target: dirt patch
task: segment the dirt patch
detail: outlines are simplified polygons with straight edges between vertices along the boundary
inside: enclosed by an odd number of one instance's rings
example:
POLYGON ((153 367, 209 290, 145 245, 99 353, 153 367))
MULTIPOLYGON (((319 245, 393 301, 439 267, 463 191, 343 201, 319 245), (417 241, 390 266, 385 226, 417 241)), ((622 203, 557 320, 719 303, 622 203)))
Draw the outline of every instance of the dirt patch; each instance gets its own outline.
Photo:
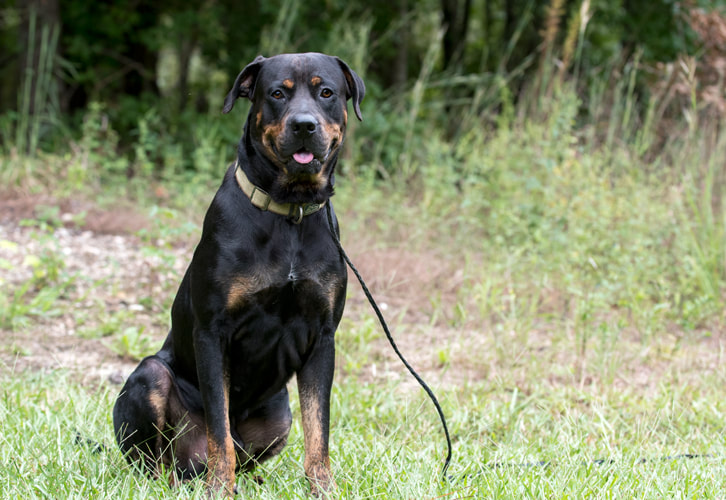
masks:
POLYGON ((131 235, 142 229, 149 227, 149 220, 130 203, 119 203, 111 210, 99 208, 93 201, 80 198, 57 198, 42 194, 33 195, 15 191, 2 191, 0 195, 0 222, 11 223, 16 223, 26 219, 39 219, 69 228, 74 228, 102 234, 116 234, 131 235))
MULTIPOLYGON (((441 313, 444 320, 448 317, 458 298, 460 288, 464 280, 463 269, 457 263, 432 250, 422 251, 411 249, 403 245, 386 248, 375 248, 375 242, 359 240, 348 243, 347 252, 377 301, 398 311, 405 310, 408 320, 427 324, 435 314, 441 313)), ((349 270, 349 283, 356 287, 357 279, 349 270)), ((363 297, 354 297, 363 304, 363 297)))
POLYGON ((124 354, 118 335, 131 327, 144 334, 144 340, 134 339, 139 347, 160 342, 167 328, 162 313, 177 277, 182 274, 192 248, 173 248, 163 242, 157 242, 165 247, 162 254, 132 234, 148 222, 134 210, 104 211, 86 202, 61 201, 41 196, 27 196, 2 200, 0 224, 0 288, 6 291, 6 302, 0 310, 0 333, 5 341, 0 353, 0 362, 11 371, 30 369, 38 370, 71 369, 85 382, 100 378, 118 382, 136 363, 124 354), (42 207, 57 207, 52 211, 53 225, 39 226, 18 225, 19 220, 41 217, 42 207), (86 216, 80 219, 74 216, 84 212, 86 216))

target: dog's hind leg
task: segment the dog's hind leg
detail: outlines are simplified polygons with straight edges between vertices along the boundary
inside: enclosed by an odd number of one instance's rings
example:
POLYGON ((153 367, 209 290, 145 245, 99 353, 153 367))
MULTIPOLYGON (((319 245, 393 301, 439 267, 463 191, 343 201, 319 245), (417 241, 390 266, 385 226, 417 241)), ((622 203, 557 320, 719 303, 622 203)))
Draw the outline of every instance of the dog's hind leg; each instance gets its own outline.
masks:
POLYGON ((162 431, 166 426, 166 410, 168 395, 172 382, 172 376, 164 364, 152 357, 143 360, 128 378, 114 406, 113 416, 115 435, 120 448, 130 463, 141 461, 151 473, 157 472, 163 453, 162 431))
POLYGON ((168 467, 167 472, 174 473, 170 480, 187 480, 205 471, 206 453, 206 441, 201 423, 201 416, 190 413, 185 407, 179 395, 178 385, 167 365, 153 355, 143 360, 128 378, 115 404, 113 411, 114 426, 117 442, 129 463, 140 462, 153 477, 159 477, 163 467, 168 467))

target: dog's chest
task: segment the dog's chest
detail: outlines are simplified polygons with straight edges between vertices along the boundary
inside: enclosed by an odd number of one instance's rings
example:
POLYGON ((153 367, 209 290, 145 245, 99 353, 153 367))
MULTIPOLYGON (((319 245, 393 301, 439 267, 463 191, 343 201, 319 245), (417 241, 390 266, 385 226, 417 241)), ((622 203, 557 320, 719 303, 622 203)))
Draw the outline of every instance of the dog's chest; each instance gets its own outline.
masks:
POLYGON ((308 266, 292 262, 280 267, 273 273, 267 272, 251 277, 240 278, 239 288, 247 287, 245 295, 238 297, 231 312, 236 326, 230 345, 232 361, 232 391, 244 399, 253 394, 260 396, 283 387, 291 375, 301 368, 317 343, 321 335, 332 334, 336 326, 336 312, 340 298, 344 295, 344 284, 340 276, 318 271, 313 273, 308 266))
POLYGON ((252 267, 236 275, 230 280, 226 298, 227 312, 237 326, 234 340, 245 343, 254 343, 253 350, 261 348, 274 348, 281 338, 291 339, 297 348, 304 350, 309 341, 308 337, 315 334, 333 320, 345 285, 344 274, 334 262, 309 259, 304 257, 286 258, 280 263, 252 267))
POLYGON ((331 301, 342 280, 341 275, 335 270, 324 270, 308 263, 292 260, 280 265, 253 268, 237 274, 227 279, 226 306, 229 313, 243 313, 262 305, 267 311, 276 304, 284 304, 302 312, 308 305, 321 311, 332 309, 334 305, 331 301))
POLYGON ((293 283, 299 279, 298 271, 296 268, 295 263, 293 260, 290 264, 290 268, 289 269, 287 278, 290 283, 293 283))

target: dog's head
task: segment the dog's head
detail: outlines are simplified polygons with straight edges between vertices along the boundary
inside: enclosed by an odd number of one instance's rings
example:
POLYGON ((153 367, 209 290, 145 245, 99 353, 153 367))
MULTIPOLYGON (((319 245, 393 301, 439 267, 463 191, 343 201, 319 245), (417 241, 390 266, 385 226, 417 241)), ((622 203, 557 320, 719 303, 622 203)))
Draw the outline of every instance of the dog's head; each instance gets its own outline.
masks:
POLYGON ((330 177, 340 148, 344 139, 347 122, 347 100, 351 98, 356 116, 361 119, 360 105, 365 93, 364 82, 346 63, 336 57, 315 53, 285 54, 268 58, 258 57, 241 71, 224 102, 223 113, 229 113, 238 97, 248 97, 252 103, 245 131, 253 147, 277 168, 276 187, 283 191, 289 191, 284 197, 290 199, 332 189, 330 177))

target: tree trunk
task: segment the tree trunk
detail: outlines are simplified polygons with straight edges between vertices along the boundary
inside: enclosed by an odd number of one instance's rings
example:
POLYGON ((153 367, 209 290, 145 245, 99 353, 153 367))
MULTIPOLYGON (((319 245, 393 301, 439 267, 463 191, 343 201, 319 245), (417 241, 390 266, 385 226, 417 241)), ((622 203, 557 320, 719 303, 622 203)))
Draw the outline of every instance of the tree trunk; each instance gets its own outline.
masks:
POLYGON ((135 27, 135 31, 128 31, 125 35, 126 46, 121 55, 123 59, 133 62, 130 66, 130 70, 125 73, 122 80, 124 94, 132 96, 139 96, 143 93, 149 93, 159 96, 159 90, 156 80, 158 56, 157 51, 150 48, 147 43, 141 42, 136 32, 144 32, 156 26, 159 20, 161 7, 153 0, 141 1, 136 6, 136 11, 139 15, 139 21, 135 27))
POLYGON ((464 0, 463 3, 459 0, 442 0, 441 4, 442 8, 442 26, 444 30, 444 34, 442 43, 443 47, 443 60, 445 68, 451 70, 458 70, 463 62, 466 45, 466 40, 468 29, 471 4, 471 0, 464 0))
MULTIPOLYGON (((396 52, 396 58, 394 66, 393 84, 396 86, 404 86, 408 78, 408 23, 404 23, 398 31, 398 36, 394 41, 396 52)), ((408 9, 407 0, 398 0, 398 3, 400 19, 405 19, 408 13, 408 9)))

